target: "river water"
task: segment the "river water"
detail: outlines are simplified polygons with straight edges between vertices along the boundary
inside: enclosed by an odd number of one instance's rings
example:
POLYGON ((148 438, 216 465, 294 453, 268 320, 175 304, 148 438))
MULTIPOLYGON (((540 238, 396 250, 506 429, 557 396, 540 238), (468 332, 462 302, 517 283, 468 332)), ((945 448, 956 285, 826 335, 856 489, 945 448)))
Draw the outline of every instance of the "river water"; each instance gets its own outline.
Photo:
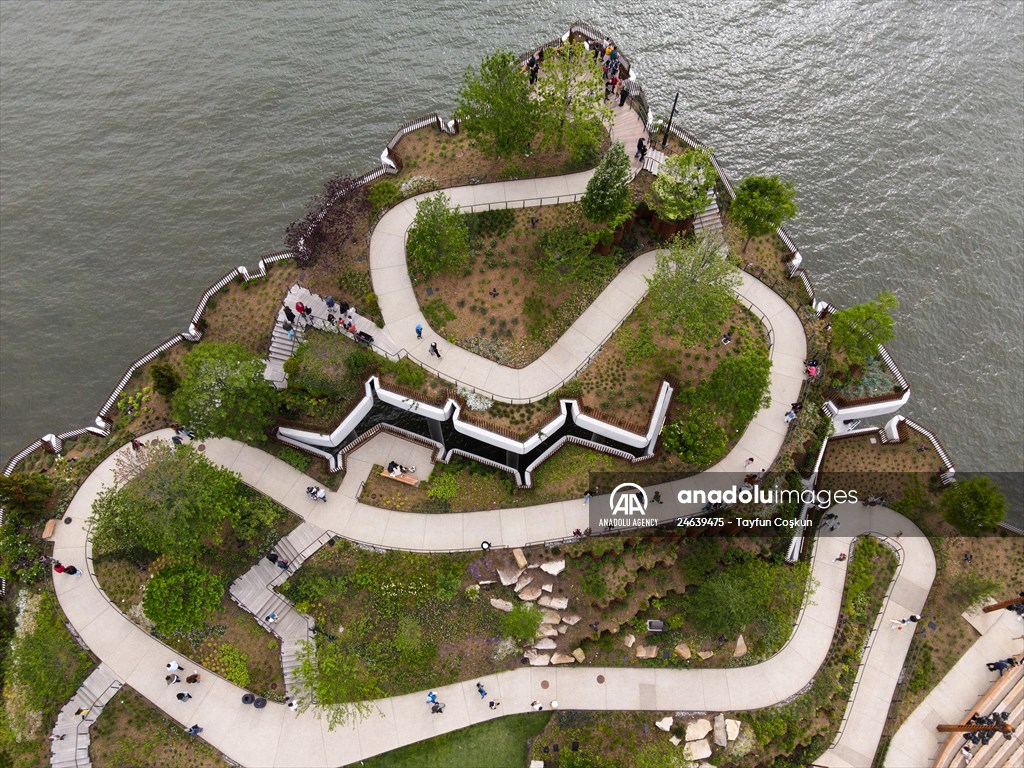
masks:
POLYGON ((776 172, 795 181, 802 213, 790 227, 822 297, 838 305, 860 302, 890 287, 901 300, 893 354, 912 383, 914 397, 903 412, 934 428, 962 469, 1022 471, 1024 425, 1024 13, 1020 2, 877 0, 806 2, 692 0, 686 3, 482 2, 443 0, 241 3, 17 3, 0 5, 0 449, 5 457, 43 433, 86 426, 129 361, 185 326, 201 292, 228 269, 280 248, 284 229, 327 176, 369 169, 398 123, 434 109, 449 114, 462 70, 499 46, 521 51, 562 32, 573 17, 588 20, 616 38, 635 63, 657 112, 666 113, 678 88, 681 124, 711 144, 733 176, 776 172))

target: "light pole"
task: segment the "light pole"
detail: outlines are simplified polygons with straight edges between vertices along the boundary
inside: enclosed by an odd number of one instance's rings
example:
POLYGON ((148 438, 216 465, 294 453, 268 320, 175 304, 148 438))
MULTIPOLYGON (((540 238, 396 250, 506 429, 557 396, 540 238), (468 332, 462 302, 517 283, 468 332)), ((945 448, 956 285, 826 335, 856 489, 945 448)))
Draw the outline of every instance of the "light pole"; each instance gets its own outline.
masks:
POLYGON ((661 145, 662 149, 666 146, 669 132, 678 102, 679 93, 677 90, 674 100, 673 105, 668 122, 665 128, 661 145))

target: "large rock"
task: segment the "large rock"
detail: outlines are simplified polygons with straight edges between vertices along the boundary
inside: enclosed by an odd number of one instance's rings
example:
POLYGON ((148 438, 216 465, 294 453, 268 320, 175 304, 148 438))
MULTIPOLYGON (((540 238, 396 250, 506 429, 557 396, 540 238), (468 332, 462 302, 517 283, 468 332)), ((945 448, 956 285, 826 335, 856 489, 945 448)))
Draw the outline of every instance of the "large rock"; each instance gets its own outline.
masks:
POLYGON ((541 624, 536 635, 537 638, 545 638, 558 637, 559 633, 552 625, 541 624))
POLYGON ((577 648, 571 651, 571 652, 576 661, 580 663, 584 662, 586 658, 585 652, 581 648, 577 648))
POLYGON ((689 646, 685 643, 679 643, 674 649, 674 653, 680 658, 685 660, 689 660, 692 656, 689 646))
POLYGON ((694 741, 688 741, 684 749, 684 755, 685 759, 694 761, 703 759, 711 756, 712 752, 712 748, 706 739, 701 739, 694 741))
POLYGON ((528 662, 530 666, 547 666, 550 662, 550 654, 542 654, 534 649, 529 649, 524 653, 524 657, 528 662))
POLYGON ((517 594, 519 598, 524 601, 535 601, 541 596, 541 589, 536 586, 528 586, 517 594))
POLYGON ((565 610, 568 606, 568 597, 549 597, 547 594, 539 598, 539 605, 556 610, 565 610))
POLYGON ((532 583, 533 577, 525 573, 520 576, 516 583, 514 587, 514 591, 518 593, 523 589, 532 583))
POLYGON ((563 624, 559 624, 561 625, 558 625, 557 630, 558 634, 560 634, 564 635, 568 629, 568 625, 563 624))
POLYGON ((736 645, 735 649, 733 654, 734 658, 739 658, 744 656, 747 652, 747 646, 743 637, 741 633, 737 638, 736 645))
POLYGON ((526 569, 528 562, 522 549, 520 548, 514 548, 512 551, 513 556, 515 559, 517 566, 521 569, 526 569))
POLYGON ((688 742, 705 738, 711 732, 712 726, 711 722, 705 718, 701 718, 687 724, 686 729, 685 740, 688 742))
POLYGON ((627 634, 624 638, 623 641, 626 648, 632 648, 636 640, 635 636, 631 634, 627 634))
POLYGON ((665 732, 669 732, 672 726, 673 722, 673 716, 667 716, 661 720, 655 722, 655 726, 661 730, 665 732))
POLYGON ((712 657, 715 653, 712 651, 699 651, 697 655, 701 660, 705 660, 712 657))
POLYGON ((554 650, 557 646, 556 642, 550 638, 545 638, 538 641, 534 644, 534 648, 538 650, 554 650))
POLYGON ((741 726, 741 721, 730 719, 726 719, 726 734, 729 741, 735 740, 739 734, 741 726))
POLYGON ((546 609, 542 609, 542 624, 547 624, 556 625, 560 623, 561 619, 560 614, 554 611, 546 609))
POLYGON ((498 567, 496 572, 503 586, 510 586, 516 583, 523 572, 523 570, 518 568, 498 567))
POLYGON ((548 593, 552 593, 553 591, 553 585, 551 584, 544 584, 541 588, 543 592, 548 593))
POLYGON ((507 600, 492 598, 490 601, 491 606, 501 611, 508 612, 512 612, 513 606, 511 602, 507 600))
POLYGON ((652 659, 658 656, 658 646, 645 646, 641 644, 636 646, 636 657, 639 659, 652 659))
POLYGON ((562 622, 568 625, 573 626, 578 623, 581 619, 580 615, 572 614, 562 614, 562 622))
POLYGON ((565 560, 561 560, 545 563, 540 566, 541 570, 551 575, 557 575, 563 571, 565 567, 565 560))
POLYGON ((719 713, 714 720, 714 742, 717 746, 726 747, 728 742, 725 719, 724 714, 719 713))
POLYGON ((557 665, 575 663, 575 658, 571 655, 559 652, 557 652, 552 655, 551 662, 553 665, 557 665))

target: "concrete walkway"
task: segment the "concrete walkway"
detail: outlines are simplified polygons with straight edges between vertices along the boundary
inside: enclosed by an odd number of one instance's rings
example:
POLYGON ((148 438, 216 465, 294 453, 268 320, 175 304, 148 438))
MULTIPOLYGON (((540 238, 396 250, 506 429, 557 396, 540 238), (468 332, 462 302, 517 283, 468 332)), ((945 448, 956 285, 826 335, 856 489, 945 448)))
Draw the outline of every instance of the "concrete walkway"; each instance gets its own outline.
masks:
MULTIPOLYGON (((206 729, 201 736, 234 761, 247 766, 337 766, 499 716, 529 711, 531 700, 558 700, 564 709, 683 710, 739 710, 765 707, 799 693, 812 679, 828 652, 839 611, 847 562, 835 562, 836 555, 849 548, 852 537, 864 532, 890 535, 904 531, 902 561, 882 622, 921 609, 935 569, 929 546, 906 519, 885 508, 848 505, 839 510, 844 536, 822 536, 813 557, 812 574, 819 587, 802 611, 792 638, 779 654, 768 661, 752 667, 712 670, 637 669, 582 667, 523 668, 483 678, 484 685, 503 705, 497 712, 489 710, 476 693, 475 679, 436 690, 448 707, 442 717, 430 715, 423 692, 374 701, 380 713, 332 732, 310 712, 297 716, 281 705, 272 704, 262 711, 241 704, 242 690, 207 670, 191 701, 183 704, 175 699, 175 689, 164 682, 164 665, 173 658, 188 669, 203 669, 142 631, 109 602, 94 577, 87 519, 94 499, 104 486, 112 484, 116 453, 100 464, 79 490, 55 536, 54 556, 62 562, 86 567, 88 579, 54 574, 56 593, 66 614, 87 645, 124 681, 185 727, 197 722, 206 729)), ((327 504, 310 501, 305 495, 306 480, 293 468, 268 455, 227 439, 206 442, 206 454, 314 525, 339 535, 365 540, 361 531, 376 528, 370 517, 383 511, 356 505, 350 495, 331 494, 327 504), (350 500, 347 517, 338 499, 350 500)), ((546 523, 543 532, 527 529, 524 522, 540 515, 539 508, 463 515, 419 515, 413 535, 387 525, 382 534, 393 544, 407 536, 435 550, 456 549, 490 534, 496 522, 506 544, 525 544, 537 537, 563 538, 576 526, 567 514, 546 523), (448 518, 462 517, 456 526, 448 518)), ((885 718, 886 684, 897 677, 904 659, 903 633, 876 644, 869 657, 881 680, 865 680, 857 697, 871 695, 871 707, 856 708, 840 740, 869 737, 885 718)), ((163 430, 144 439, 170 439, 171 430, 163 430)), ((861 751, 872 751, 874 742, 864 741, 861 751)))

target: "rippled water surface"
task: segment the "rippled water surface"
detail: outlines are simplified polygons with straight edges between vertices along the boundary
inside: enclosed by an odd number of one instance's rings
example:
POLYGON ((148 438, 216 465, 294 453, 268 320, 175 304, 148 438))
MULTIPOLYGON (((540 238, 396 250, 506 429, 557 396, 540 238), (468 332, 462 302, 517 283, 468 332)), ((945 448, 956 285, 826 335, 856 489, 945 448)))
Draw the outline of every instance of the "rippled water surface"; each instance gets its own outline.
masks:
POLYGON ((666 113, 678 88, 683 126, 711 143, 733 174, 780 173, 796 182, 802 214, 791 228, 823 297, 839 305, 861 301, 891 287, 901 300, 894 354, 914 386, 907 413, 937 430, 961 468, 1021 470, 1024 396, 1024 266, 1024 16, 1019 2, 670 2, 377 2, 311 3, 280 0, 275 3, 0 3, 0 448, 6 456, 41 434, 86 425, 130 360, 184 327, 202 290, 227 270, 280 247, 284 228, 328 174, 367 170, 399 122, 432 110, 449 113, 461 71, 497 46, 521 50, 561 32, 571 18, 586 18, 615 37, 636 63, 656 109, 666 113))

